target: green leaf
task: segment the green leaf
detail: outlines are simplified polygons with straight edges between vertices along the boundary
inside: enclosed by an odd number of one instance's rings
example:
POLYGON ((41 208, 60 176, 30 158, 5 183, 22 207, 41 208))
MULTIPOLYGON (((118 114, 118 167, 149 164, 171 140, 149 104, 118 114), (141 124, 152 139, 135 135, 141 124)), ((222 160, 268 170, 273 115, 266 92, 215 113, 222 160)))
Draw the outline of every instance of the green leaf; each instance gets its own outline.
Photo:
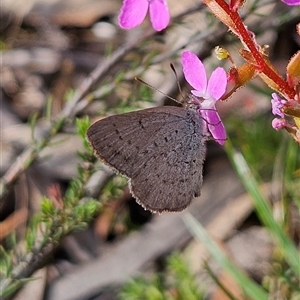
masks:
POLYGON ((204 227, 190 214, 186 213, 183 220, 190 231, 194 236, 197 239, 205 246, 215 260, 219 263, 221 267, 231 274, 236 281, 241 287, 244 291, 246 295, 252 299, 259 300, 269 300, 268 296, 265 290, 263 289, 256 283, 249 278, 237 267, 233 264, 219 248, 213 240, 206 231, 204 227))
POLYGON ((28 230, 27 230, 25 239, 26 243, 27 250, 30 251, 34 246, 36 239, 36 233, 32 228, 28 228, 28 230))
POLYGON ((84 139, 85 139, 86 132, 90 125, 90 120, 88 116, 87 116, 83 118, 77 118, 76 121, 76 130, 79 135, 84 139))
POLYGON ((42 213, 46 216, 50 216, 54 214, 55 210, 55 207, 52 200, 46 197, 43 197, 41 205, 41 209, 42 213))
POLYGON ((228 140, 226 148, 228 154, 244 186, 249 194, 252 198, 254 206, 261 221, 271 232, 277 241, 281 248, 285 258, 297 276, 300 277, 300 254, 293 242, 280 226, 274 218, 268 201, 261 192, 258 184, 242 154, 234 150, 233 146, 232 146, 228 140))

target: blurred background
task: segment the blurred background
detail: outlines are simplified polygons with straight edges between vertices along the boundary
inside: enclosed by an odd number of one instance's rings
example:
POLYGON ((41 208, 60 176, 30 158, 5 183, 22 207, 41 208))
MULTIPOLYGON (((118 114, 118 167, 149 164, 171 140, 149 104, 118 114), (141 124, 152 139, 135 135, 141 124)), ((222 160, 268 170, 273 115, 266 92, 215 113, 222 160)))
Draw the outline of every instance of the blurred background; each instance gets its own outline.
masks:
MULTIPOLYGON (((228 49, 237 66, 243 62, 237 51, 242 48, 239 40, 214 18, 204 5, 194 0, 179 1, 167 0, 173 18, 168 28, 160 33, 154 32, 148 19, 135 29, 127 31, 118 27, 118 16, 122 0, 39 0, 33 1, 1 0, 1 153, 0 252, 1 278, 0 285, 3 299, 45 299, 50 300, 83 299, 245 299, 242 287, 210 257, 203 244, 193 238, 183 220, 188 211, 205 227, 210 235, 240 269, 268 292, 270 299, 300 299, 297 279, 292 285, 285 283, 287 269, 285 258, 278 254, 276 245, 255 209, 248 190, 236 169, 232 149, 236 149, 243 157, 265 200, 272 204, 273 218, 299 247, 300 167, 299 147, 283 132, 277 132, 271 128, 271 90, 257 78, 218 106, 229 138, 225 149, 209 140, 202 193, 185 212, 154 215, 140 207, 131 196, 125 178, 114 173, 94 158, 92 151, 85 139, 85 131, 91 123, 105 116, 160 105, 179 105, 164 95, 184 102, 190 90, 183 80, 180 59, 182 50, 194 51, 205 62, 208 72, 221 65, 228 71, 231 63, 217 60, 213 50, 217 45, 228 49), (135 76, 141 78, 155 89, 135 80, 135 76), (171 62, 176 69, 177 79, 170 67, 171 62), (178 82, 183 92, 178 91, 178 82)), ((296 32, 296 24, 300 22, 300 10, 296 7, 292 9, 279 1, 246 1, 241 11, 245 23, 256 35, 259 45, 268 45, 269 58, 283 76, 290 57, 299 49, 300 39, 296 32)))

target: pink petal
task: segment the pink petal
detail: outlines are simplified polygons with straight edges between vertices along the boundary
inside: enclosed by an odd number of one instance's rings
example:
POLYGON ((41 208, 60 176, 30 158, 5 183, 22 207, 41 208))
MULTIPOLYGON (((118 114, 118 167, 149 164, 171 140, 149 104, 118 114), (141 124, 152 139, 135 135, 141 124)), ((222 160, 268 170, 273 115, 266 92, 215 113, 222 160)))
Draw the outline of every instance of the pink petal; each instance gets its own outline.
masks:
POLYGON ((276 130, 278 131, 279 130, 285 127, 286 125, 286 121, 283 119, 274 118, 272 121, 272 127, 276 130))
POLYGON ((198 57, 193 53, 189 51, 184 51, 182 54, 182 58, 181 60, 183 68, 183 71, 185 78, 190 85, 197 90, 203 93, 204 94, 206 90, 207 82, 205 67, 198 57))
POLYGON ((281 0, 286 4, 292 6, 300 5, 300 0, 281 0))
POLYGON ((153 27, 156 31, 160 31, 164 29, 168 26, 170 19, 170 15, 167 4, 165 0, 151 0, 149 5, 150 19, 153 27))
POLYGON ((221 145, 224 145, 226 138, 227 137, 225 128, 223 124, 217 111, 215 110, 202 110, 201 112, 204 118, 205 118, 208 125, 208 128, 211 134, 215 140, 217 142, 221 145))
POLYGON ((208 80, 207 92, 212 98, 216 100, 216 101, 220 99, 223 94, 225 93, 227 84, 227 77, 226 72, 223 68, 219 67, 212 72, 209 82, 208 80))
POLYGON ((140 25, 145 18, 147 13, 149 4, 148 0, 124 0, 123 3, 119 17, 119 26, 125 29, 130 29, 140 25))

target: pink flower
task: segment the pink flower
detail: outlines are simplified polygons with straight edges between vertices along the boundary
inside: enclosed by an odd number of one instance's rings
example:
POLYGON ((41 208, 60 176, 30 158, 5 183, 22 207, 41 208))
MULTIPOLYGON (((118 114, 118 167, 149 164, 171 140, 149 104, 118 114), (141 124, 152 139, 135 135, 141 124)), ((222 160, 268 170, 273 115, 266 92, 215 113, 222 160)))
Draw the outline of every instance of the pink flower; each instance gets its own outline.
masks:
POLYGON ((272 121, 272 127, 276 130, 278 131, 279 130, 285 127, 286 125, 286 121, 284 119, 274 118, 272 121))
POLYGON ((283 0, 281 1, 290 6, 295 6, 300 5, 300 0, 283 0))
POLYGON ((153 27, 156 31, 160 31, 164 29, 168 26, 170 20, 170 16, 166 0, 124 0, 119 17, 119 24, 122 28, 126 29, 130 29, 140 25, 145 18, 149 8, 150 18, 153 27))
POLYGON ((272 107, 272 113, 281 117, 282 118, 284 118, 284 113, 283 115, 282 109, 287 102, 286 100, 280 98, 276 93, 272 93, 272 97, 271 101, 272 107))
POLYGON ((187 81, 195 90, 190 91, 195 96, 199 106, 199 111, 203 117, 205 126, 207 127, 213 137, 219 144, 224 145, 226 138, 226 131, 215 106, 216 102, 220 99, 225 92, 227 84, 227 76, 225 70, 220 67, 216 68, 212 73, 210 78, 207 83, 207 78, 205 68, 203 64, 195 54, 189 51, 185 51, 182 55, 182 63, 184 76, 187 81))

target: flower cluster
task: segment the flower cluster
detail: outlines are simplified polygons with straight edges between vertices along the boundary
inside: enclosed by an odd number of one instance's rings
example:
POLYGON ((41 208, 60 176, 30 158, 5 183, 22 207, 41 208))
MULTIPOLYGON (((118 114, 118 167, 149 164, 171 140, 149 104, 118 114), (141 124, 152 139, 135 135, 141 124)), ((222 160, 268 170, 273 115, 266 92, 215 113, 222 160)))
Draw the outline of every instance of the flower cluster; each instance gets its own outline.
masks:
POLYGON ((272 123, 272 127, 276 130, 279 130, 285 127, 286 123, 284 119, 284 114, 282 111, 282 110, 284 106, 287 102, 286 100, 280 98, 276 93, 272 93, 272 97, 271 101, 272 107, 272 112, 276 117, 276 115, 281 117, 281 119, 277 118, 277 117, 273 119, 272 123))
POLYGON ((293 136, 296 141, 300 142, 300 130, 297 126, 297 121, 300 125, 300 119, 297 113, 300 109, 300 105, 297 100, 293 99, 286 100, 281 98, 276 93, 272 93, 272 97, 271 101, 272 107, 272 112, 276 117, 272 121, 272 127, 276 130, 285 129, 293 136), (295 125, 288 121, 286 117, 293 118, 295 123, 295 125))

